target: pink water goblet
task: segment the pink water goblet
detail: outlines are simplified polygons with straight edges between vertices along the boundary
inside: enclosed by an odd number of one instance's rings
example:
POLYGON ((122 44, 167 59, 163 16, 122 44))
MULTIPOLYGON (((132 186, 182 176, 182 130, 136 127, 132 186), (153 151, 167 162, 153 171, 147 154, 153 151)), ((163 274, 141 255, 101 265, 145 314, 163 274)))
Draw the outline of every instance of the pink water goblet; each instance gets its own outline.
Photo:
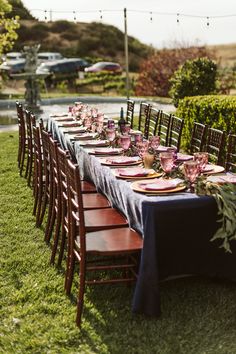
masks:
POLYGON ((106 131, 106 136, 108 141, 109 139, 110 145, 111 147, 112 143, 114 140, 116 136, 116 130, 113 128, 107 128, 106 131))
POLYGON ((153 136, 149 138, 149 143, 150 147, 154 149, 155 150, 157 150, 160 144, 160 137, 158 136, 153 136))
POLYGON ((196 180, 200 173, 199 163, 200 162, 191 160, 192 161, 188 161, 184 162, 183 167, 184 165, 184 173, 185 177, 190 184, 190 192, 194 192, 194 184, 196 180))
POLYGON ((120 135, 119 140, 119 145, 125 150, 123 151, 127 151, 129 149, 131 142, 131 136, 127 134, 125 135, 120 135))
POLYGON ((159 154, 160 159, 160 163, 162 168, 165 173, 170 173, 172 170, 174 166, 174 157, 172 152, 163 152, 159 154))
POLYGON ((150 143, 146 140, 141 141, 137 142, 136 146, 137 150, 139 156, 143 159, 144 155, 148 152, 149 144, 150 143))
POLYGON ((208 162, 208 153, 206 152, 197 152, 193 154, 194 158, 194 161, 197 161, 199 165, 200 172, 203 172, 205 167, 208 162))

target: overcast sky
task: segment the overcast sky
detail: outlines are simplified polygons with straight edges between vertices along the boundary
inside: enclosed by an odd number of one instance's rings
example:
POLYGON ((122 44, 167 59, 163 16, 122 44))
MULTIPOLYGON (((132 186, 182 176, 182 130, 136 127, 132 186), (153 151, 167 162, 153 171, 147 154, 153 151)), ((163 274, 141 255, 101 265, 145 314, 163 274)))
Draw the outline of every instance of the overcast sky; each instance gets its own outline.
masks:
POLYGON ((44 20, 46 10, 46 17, 50 18, 49 11, 51 10, 52 20, 60 19, 75 20, 84 22, 99 21, 114 25, 124 31, 123 9, 127 7, 128 34, 137 38, 143 42, 154 46, 160 48, 164 46, 171 46, 175 41, 184 43, 193 44, 197 42, 200 44, 215 44, 236 43, 236 0, 167 0, 163 1, 147 0, 88 0, 84 1, 72 0, 63 1, 53 0, 23 0, 23 2, 33 15, 42 20, 44 20), (182 14, 191 16, 181 16, 182 14), (155 12, 162 13, 157 15, 155 12), (176 22, 178 17, 179 23, 176 22))

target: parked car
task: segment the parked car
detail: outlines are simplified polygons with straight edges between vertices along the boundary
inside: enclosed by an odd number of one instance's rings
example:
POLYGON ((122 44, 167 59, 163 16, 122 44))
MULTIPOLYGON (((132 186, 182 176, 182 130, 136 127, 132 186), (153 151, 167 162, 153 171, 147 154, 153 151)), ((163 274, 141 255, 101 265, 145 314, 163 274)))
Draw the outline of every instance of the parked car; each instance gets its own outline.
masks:
POLYGON ((41 63, 46 61, 50 61, 59 60, 63 59, 63 56, 58 52, 40 52, 42 53, 38 53, 38 62, 41 63))
POLYGON ((22 58, 22 59, 9 60, 4 62, 0 65, 0 70, 2 73, 6 73, 8 77, 12 78, 12 74, 16 74, 24 72, 25 64, 25 59, 22 58))
POLYGON ((10 52, 6 53, 3 57, 4 61, 11 60, 16 60, 25 58, 25 57, 24 53, 18 52, 10 52))
POLYGON ((120 73, 122 72, 122 68, 121 68, 120 64, 112 62, 98 62, 94 64, 86 68, 85 67, 85 72, 95 72, 93 73, 100 72, 107 72, 116 73, 120 73))
POLYGON ((62 60, 58 60, 47 62, 41 63, 38 67, 36 71, 36 73, 41 74, 45 74, 47 75, 45 79, 46 85, 49 87, 56 83, 57 82, 65 80, 72 82, 74 80, 78 77, 78 71, 76 63, 72 60, 70 59, 60 59, 62 60))
POLYGON ((67 60, 75 64, 75 65, 77 69, 77 71, 84 71, 86 67, 87 68, 90 64, 87 61, 81 58, 68 58, 67 60))

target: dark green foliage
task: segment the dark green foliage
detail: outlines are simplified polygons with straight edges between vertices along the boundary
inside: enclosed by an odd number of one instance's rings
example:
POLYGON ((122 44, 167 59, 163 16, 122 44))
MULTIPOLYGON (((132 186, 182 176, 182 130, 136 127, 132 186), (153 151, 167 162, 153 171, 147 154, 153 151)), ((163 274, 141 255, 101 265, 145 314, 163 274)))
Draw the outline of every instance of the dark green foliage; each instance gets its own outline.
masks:
POLYGON ((67 31, 73 31, 76 27, 77 26, 73 23, 65 20, 58 20, 54 22, 53 21, 50 28, 51 32, 59 33, 67 31))
POLYGON ((24 5, 21 0, 9 0, 9 2, 12 6, 12 11, 8 14, 7 18, 8 17, 12 18, 10 17, 18 16, 23 20, 33 20, 35 19, 31 14, 29 11, 24 5))
POLYGON ((184 142, 183 147, 187 150, 189 147, 189 143, 191 135, 194 120, 195 121, 208 125, 211 127, 219 129, 224 130, 228 133, 231 131, 236 133, 236 97, 234 96, 208 95, 204 96, 186 97, 180 101, 176 113, 177 116, 185 119, 185 122, 183 132, 183 140, 184 142))
POLYGON ((189 96, 205 95, 215 93, 216 89, 217 64, 211 60, 207 58, 198 58, 193 60, 187 60, 174 74, 170 80, 171 85, 170 94, 173 100, 174 104, 177 108, 179 99, 189 96))
POLYGON ((18 50, 22 50, 23 46, 22 47, 22 42, 32 43, 31 44, 38 42, 37 43, 41 42, 41 39, 44 38, 44 41, 48 36, 48 32, 46 27, 41 23, 37 23, 31 27, 29 31, 29 28, 23 24, 21 24, 21 25, 17 31, 19 38, 21 38, 21 42, 17 41, 16 42, 14 46, 15 49, 18 50))

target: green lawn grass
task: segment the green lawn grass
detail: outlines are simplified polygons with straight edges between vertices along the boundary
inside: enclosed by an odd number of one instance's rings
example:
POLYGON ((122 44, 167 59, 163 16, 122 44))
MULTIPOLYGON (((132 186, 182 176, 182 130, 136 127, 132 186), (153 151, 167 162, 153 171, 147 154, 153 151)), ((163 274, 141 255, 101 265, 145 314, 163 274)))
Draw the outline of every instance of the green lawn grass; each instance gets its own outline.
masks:
POLYGON ((49 265, 50 249, 43 241, 43 227, 39 229, 35 227, 35 220, 32 214, 33 201, 32 192, 26 185, 26 180, 19 176, 16 162, 18 138, 16 133, 0 133, 0 352, 5 354, 20 353, 56 354, 61 353, 121 353, 200 354, 227 354, 236 353, 236 284, 226 281, 193 277, 172 280, 161 284, 162 316, 157 320, 131 314, 131 304, 134 287, 118 286, 100 286, 88 289, 86 295, 82 331, 75 326, 75 313, 76 281, 73 286, 72 297, 68 299, 63 289, 65 263, 61 270, 49 265))

